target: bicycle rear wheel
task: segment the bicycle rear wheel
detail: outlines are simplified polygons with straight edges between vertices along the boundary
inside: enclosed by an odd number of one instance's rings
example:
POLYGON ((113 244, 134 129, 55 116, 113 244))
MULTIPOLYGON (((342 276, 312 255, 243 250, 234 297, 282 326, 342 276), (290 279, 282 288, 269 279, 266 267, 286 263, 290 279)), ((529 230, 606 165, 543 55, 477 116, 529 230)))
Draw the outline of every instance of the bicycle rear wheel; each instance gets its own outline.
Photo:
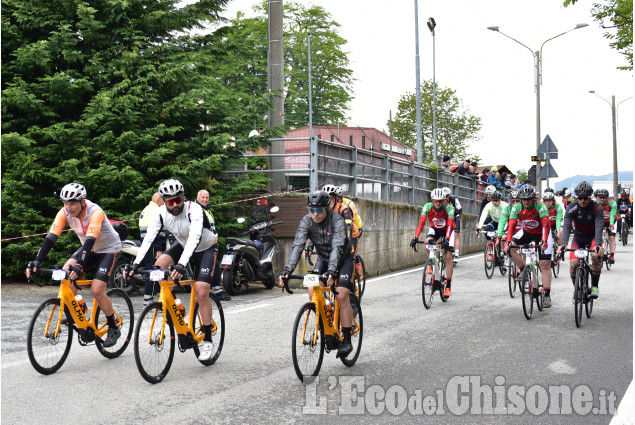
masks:
POLYGON ((64 363, 70 351, 73 329, 71 325, 72 320, 67 308, 64 306, 64 314, 63 321, 57 330, 57 324, 59 320, 60 308, 61 299, 57 298, 52 298, 43 302, 35 312, 30 322, 27 334, 27 351, 29 359, 33 367, 40 373, 46 375, 56 372, 64 363))
MULTIPOLYGON (((121 333, 121 335, 114 346, 110 347, 104 347, 101 339, 95 338, 95 344, 100 353, 105 357, 110 358, 115 358, 121 355, 126 349, 130 341, 134 327, 134 316, 132 302, 124 290, 118 289, 112 289, 106 292, 112 303, 115 317, 115 321, 121 333)), ((98 305, 95 316, 96 318, 95 328, 108 327, 106 316, 98 305)))
POLYGON ((431 306, 433 294, 434 274, 434 262, 432 259, 428 259, 424 266, 422 281, 422 295, 424 307, 428 310, 431 306))
POLYGON ((521 282, 522 288, 522 299, 523 311, 525 316, 527 320, 531 319, 533 311, 533 285, 530 267, 526 266, 522 273, 522 278, 521 282))
POLYGON ((484 253, 484 264, 486 277, 489 279, 492 278, 494 271, 494 263, 495 265, 494 258, 494 246, 493 242, 489 241, 485 244, 484 253))
POLYGON ((165 318, 166 320, 165 327, 163 327, 163 315, 162 304, 159 302, 154 302, 147 305, 140 315, 135 328, 134 343, 134 354, 137 367, 142 377, 148 382, 154 384, 162 381, 168 373, 172 363, 175 351, 176 333, 169 313, 165 318), (162 341, 160 337, 163 329, 164 335, 162 341))
POLYGON ((440 263, 440 281, 441 285, 440 286, 441 288, 439 292, 441 301, 443 302, 447 302, 449 298, 448 296, 444 296, 443 294, 445 290, 446 285, 444 285, 445 281, 446 281, 446 277, 445 273, 446 265, 445 261, 441 260, 440 263))
POLYGON ((575 283, 574 288, 574 311, 576 327, 580 327, 581 325, 582 316, 583 300, 584 300, 583 289, 585 284, 584 281, 585 280, 584 271, 581 267, 578 267, 576 271, 575 283))
POLYGON ((366 272, 364 263, 362 257, 359 255, 355 256, 353 273, 355 286, 356 290, 356 294, 360 302, 365 290, 366 276, 366 272))
POLYGON ((557 251, 554 246, 553 250, 551 266, 552 264, 552 271, 555 278, 559 277, 560 265, 560 259, 558 255, 557 256, 557 251))
POLYGON ((518 275, 518 269, 513 263, 511 264, 508 276, 508 283, 509 293, 511 298, 514 298, 516 293, 517 287, 517 283, 515 279, 518 275))
POLYGON ((604 261, 607 271, 610 270, 611 266, 609 257, 610 249, 610 245, 608 239, 609 238, 607 238, 604 243, 604 261))
MULTIPOLYGON (((353 349, 347 357, 340 357, 341 362, 348 367, 353 366, 357 360, 361 351, 363 335, 363 319, 361 307, 358 299, 354 294, 350 294, 349 301, 353 310, 353 321, 351 329, 351 342, 353 349)), ((341 333, 341 323, 339 327, 341 333)))
MULTIPOLYGON (((224 342, 225 330, 224 312, 220 301, 213 293, 209 293, 209 296, 212 307, 212 340, 214 344, 214 353, 210 359, 205 361, 199 360, 199 362, 207 366, 212 365, 219 357, 223 347, 224 342)), ((202 321, 199 311, 199 304, 197 299, 194 306, 193 327, 197 335, 203 334, 203 331, 201 327, 202 321)), ((193 350, 197 358, 199 357, 200 351, 196 345, 193 350)))
POLYGON ((314 303, 308 302, 301 307, 297 314, 295 319, 292 337, 292 354, 293 364, 297 377, 304 383, 311 383, 320 370, 324 354, 324 332, 323 327, 316 313, 314 303))

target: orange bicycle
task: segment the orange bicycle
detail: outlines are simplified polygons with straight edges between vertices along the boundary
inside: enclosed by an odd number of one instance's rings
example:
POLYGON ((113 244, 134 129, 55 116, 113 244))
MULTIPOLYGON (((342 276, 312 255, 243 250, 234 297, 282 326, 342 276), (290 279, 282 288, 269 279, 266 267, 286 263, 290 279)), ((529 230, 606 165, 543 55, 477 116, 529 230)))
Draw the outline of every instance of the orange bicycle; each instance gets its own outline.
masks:
MULTIPOLYGON (((79 345, 86 346, 94 342, 99 352, 106 358, 116 358, 124 352, 129 343, 133 328, 134 317, 132 304, 126 293, 120 289, 111 289, 106 293, 112 302, 116 323, 121 332, 121 336, 113 347, 104 347, 102 338, 107 334, 108 328, 106 317, 94 298, 89 318, 86 311, 76 299, 71 289, 71 284, 79 290, 91 284, 93 280, 68 280, 69 272, 55 265, 53 269, 38 269, 36 273, 51 273, 53 281, 60 281, 59 296, 44 301, 36 310, 30 322, 27 334, 27 351, 30 362, 39 373, 46 375, 56 372, 64 363, 70 351, 73 331, 77 332, 79 345)), ((32 272, 31 280, 39 286, 43 286, 32 272)), ((33 269, 31 263, 28 268, 33 269)))

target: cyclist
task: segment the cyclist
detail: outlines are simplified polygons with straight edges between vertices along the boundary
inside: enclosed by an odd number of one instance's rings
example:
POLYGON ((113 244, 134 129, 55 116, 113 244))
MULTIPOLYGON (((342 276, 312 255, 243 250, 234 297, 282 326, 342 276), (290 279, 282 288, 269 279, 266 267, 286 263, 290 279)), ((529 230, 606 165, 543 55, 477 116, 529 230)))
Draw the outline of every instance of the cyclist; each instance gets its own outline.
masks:
POLYGON ((496 187, 492 185, 490 185, 485 189, 485 193, 486 195, 483 199, 480 206, 479 211, 479 218, 487 204, 491 201, 491 194, 492 194, 496 191, 496 187))
POLYGON ((609 262, 614 265, 614 255, 616 246, 615 235, 615 219, 617 211, 617 205, 615 201, 608 199, 609 193, 607 189, 597 189, 594 194, 596 202, 603 208, 604 214, 604 227, 606 228, 609 239, 609 247, 610 251, 609 256, 609 262))
POLYGON ((154 263, 161 269, 166 269, 171 265, 176 264, 170 276, 171 279, 181 279, 185 273, 185 266, 192 257, 195 263, 194 290, 199 303, 204 338, 200 348, 199 360, 203 361, 211 358, 214 346, 212 340, 211 328, 212 318, 212 308, 209 296, 210 285, 213 278, 218 248, 217 243, 217 236, 201 206, 197 203, 185 200, 183 185, 178 180, 168 179, 159 185, 158 191, 165 202, 153 216, 148 226, 146 237, 143 242, 133 263, 129 276, 133 276, 158 233, 164 229, 172 233, 176 240, 154 263))
POLYGON ((452 253, 454 250, 454 234, 453 230, 454 224, 454 207, 444 202, 446 198, 444 191, 440 187, 431 191, 431 197, 432 201, 427 203, 423 207, 419 224, 416 230, 415 235, 411 241, 410 246, 414 250, 427 221, 428 217, 430 221, 430 229, 426 236, 426 243, 435 243, 439 238, 444 237, 443 249, 445 250, 446 272, 446 288, 442 296, 449 297, 451 294, 451 286, 453 271, 452 253))
MULTIPOLYGON (((309 238, 315 248, 318 258, 312 273, 320 274, 327 277, 327 285, 331 286, 337 277, 337 300, 339 305, 343 336, 344 340, 338 349, 337 357, 345 357, 352 351, 351 332, 353 313, 349 300, 349 293, 355 289, 350 279, 353 272, 353 264, 352 243, 346 229, 346 224, 343 217, 329 208, 331 200, 329 194, 322 190, 311 192, 307 197, 308 214, 301 219, 296 233, 291 253, 284 269, 280 274, 279 282, 281 287, 285 286, 285 281, 295 269, 309 238)), ((335 338, 329 338, 325 340, 329 349, 337 348, 335 338)))
POLYGON ((548 211, 549 215, 550 225, 552 234, 556 235, 558 240, 561 240, 562 236, 562 222, 564 215, 564 210, 563 206, 556 201, 554 193, 545 190, 543 197, 543 201, 548 211))
MULTIPOLYGON (((501 216, 504 210, 509 204, 503 201, 502 200, 502 193, 499 191, 495 191, 490 196, 491 200, 486 206, 481 214, 476 230, 477 237, 480 231, 485 229, 485 225, 490 225, 495 232, 498 230, 499 222, 501 216)), ((497 240, 497 245, 501 241, 497 240)), ((496 258, 496 262, 498 262, 498 258, 496 258)))
POLYGON ((617 218, 617 232, 620 242, 621 240, 621 221, 622 215, 625 215, 628 223, 631 228, 632 226, 632 205, 630 200, 626 191, 622 191, 620 194, 620 198, 616 201, 617 208, 619 215, 617 218))
MULTIPOLYGON (((107 337, 103 342, 103 347, 110 347, 115 345, 121 333, 116 324, 112 302, 106 294, 107 282, 118 254, 122 246, 119 236, 112 226, 101 207, 87 199, 87 193, 85 187, 78 183, 69 183, 63 187, 60 193, 64 206, 57 214, 53 223, 35 259, 27 269, 26 274, 29 278, 32 272, 36 272, 41 263, 46 257, 67 224, 78 236, 82 245, 66 262, 63 269, 71 272, 69 276, 71 280, 79 279, 85 270, 97 266, 91 285, 91 293, 106 316, 108 327, 107 337)), ((75 296, 78 290, 72 285, 71 290, 75 296)))
POLYGON ((518 245, 524 245, 533 241, 540 246, 539 263, 541 271, 544 293, 544 307, 551 307, 550 291, 551 287, 551 267, 552 239, 548 211, 543 203, 535 201, 535 190, 533 186, 526 184, 519 191, 518 196, 522 203, 514 205, 510 212, 505 250, 511 258, 515 265, 519 267, 520 272, 517 278, 519 280, 526 263, 518 253, 518 245), (520 231, 514 233, 515 226, 519 221, 522 227, 520 231))
MULTIPOLYGON (((604 253, 602 243, 602 233, 604 225, 604 211, 600 205, 590 199, 594 189, 586 181, 582 181, 575 187, 576 201, 568 206, 564 215, 562 240, 559 248, 559 255, 566 248, 571 230, 574 232, 571 249, 586 248, 597 250, 592 256, 591 278, 592 286, 591 298, 596 298, 600 295, 598 287, 602 264, 600 259, 604 253)), ((575 286, 575 272, 579 262, 572 251, 570 257, 570 273, 572 282, 575 286)))
POLYGON ((340 186, 335 187, 337 198, 337 202, 345 205, 349 207, 353 213, 353 221, 354 225, 352 237, 353 248, 355 253, 357 253, 358 242, 363 232, 363 222, 355 204, 352 200, 344 197, 344 188, 340 186))
MULTIPOLYGON (((515 205, 521 202, 518 196, 518 190, 512 190, 510 193, 510 200, 509 204, 505 207, 501 213, 498 224, 497 231, 497 243, 500 243, 502 237, 507 231, 507 226, 511 209, 515 205)), ((516 233, 522 229, 521 224, 517 221, 514 229, 514 233, 516 233)))
POLYGON ((442 190, 444 191, 446 198, 446 203, 454 207, 455 211, 454 224, 454 230, 455 238, 454 242, 455 246, 454 255, 454 259, 458 259, 460 254, 460 232, 461 220, 462 208, 458 198, 451 196, 452 192, 449 187, 443 187, 442 190))

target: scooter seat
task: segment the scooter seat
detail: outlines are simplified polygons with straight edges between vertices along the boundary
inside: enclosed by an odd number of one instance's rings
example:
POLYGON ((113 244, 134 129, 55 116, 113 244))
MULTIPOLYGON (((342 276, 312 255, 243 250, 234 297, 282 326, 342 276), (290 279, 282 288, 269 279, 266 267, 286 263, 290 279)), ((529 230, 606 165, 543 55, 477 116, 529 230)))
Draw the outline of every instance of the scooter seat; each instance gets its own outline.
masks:
POLYGON ((232 244, 240 244, 250 246, 255 248, 258 249, 257 245, 252 240, 248 239, 241 238, 227 237, 226 239, 226 243, 227 245, 232 244))
POLYGON ((141 245, 141 241, 139 240, 133 240, 127 239, 123 241, 122 242, 122 247, 140 247, 141 245))

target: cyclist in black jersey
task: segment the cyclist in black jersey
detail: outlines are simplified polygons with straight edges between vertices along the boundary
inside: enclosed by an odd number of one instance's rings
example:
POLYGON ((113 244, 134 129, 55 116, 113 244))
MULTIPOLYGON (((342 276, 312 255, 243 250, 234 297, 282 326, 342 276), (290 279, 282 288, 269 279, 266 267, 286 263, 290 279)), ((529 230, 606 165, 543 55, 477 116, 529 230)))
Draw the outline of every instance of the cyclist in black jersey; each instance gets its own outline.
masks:
MULTIPOLYGON (((590 197, 593 193, 593 189, 585 180, 576 186, 575 191, 577 199, 567 207, 564 218, 562 240, 558 250, 561 252, 566 248, 572 229, 574 234, 571 246, 572 250, 583 248, 595 249, 596 251, 592 256, 591 278, 592 282, 592 289, 591 298, 598 298, 599 294, 598 288, 602 265, 601 260, 603 254, 602 237, 602 233, 604 225, 604 215, 602 207, 594 201, 590 200, 590 197)), ((572 251, 570 257, 570 273, 572 282, 575 284, 575 271, 579 262, 572 251)))
POLYGON ((626 214, 626 218, 629 225, 632 229, 632 204, 630 200, 626 191, 622 191, 620 194, 620 198, 616 201, 617 209, 619 216, 617 220, 617 232, 620 242, 621 240, 621 216, 626 214))

